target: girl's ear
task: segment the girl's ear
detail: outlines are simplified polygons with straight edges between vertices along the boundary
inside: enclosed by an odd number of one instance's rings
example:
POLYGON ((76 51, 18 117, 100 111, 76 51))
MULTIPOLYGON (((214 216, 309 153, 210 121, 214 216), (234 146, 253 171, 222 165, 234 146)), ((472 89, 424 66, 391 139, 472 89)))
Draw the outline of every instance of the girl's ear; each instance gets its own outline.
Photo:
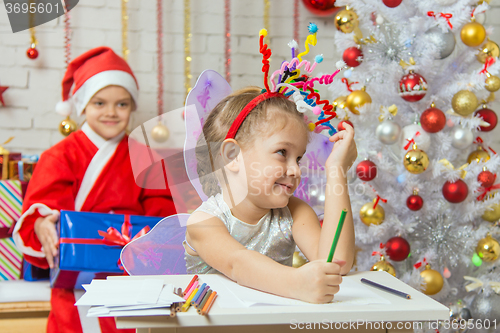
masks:
POLYGON ((226 139, 222 144, 221 148, 221 152, 223 165, 227 167, 230 171, 234 172, 238 172, 240 168, 239 162, 240 163, 242 158, 239 158, 240 148, 236 140, 232 139, 226 139))

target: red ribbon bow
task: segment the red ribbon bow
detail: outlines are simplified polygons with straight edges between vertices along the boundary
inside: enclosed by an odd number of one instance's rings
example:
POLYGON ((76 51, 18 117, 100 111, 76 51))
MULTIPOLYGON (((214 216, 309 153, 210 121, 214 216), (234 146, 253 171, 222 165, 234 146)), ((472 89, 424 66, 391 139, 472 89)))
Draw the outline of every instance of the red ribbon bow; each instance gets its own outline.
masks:
POLYGON ((491 191, 496 189, 500 189, 500 182, 499 184, 493 185, 489 187, 483 188, 485 187, 481 187, 480 190, 482 192, 477 198, 478 202, 479 201, 483 200, 487 193, 491 191))
POLYGON ((347 90, 351 92, 353 92, 352 88, 351 90, 351 85, 359 83, 360 82, 351 82, 350 84, 347 78, 342 78, 341 82, 345 83, 347 87, 347 90))
MULTIPOLYGON (((417 143, 415 142, 414 138, 410 139, 412 140, 405 139, 409 142, 404 146, 405 151, 406 150, 410 147, 412 143, 415 144, 417 143)), ((418 130, 415 135, 415 137, 419 136, 420 134, 420 133, 418 130)))
POLYGON ((424 257, 423 261, 419 262, 418 261, 415 265, 414 263, 414 268, 417 269, 418 269, 422 266, 423 262, 425 265, 426 261, 426 258, 424 257))
POLYGON ((379 202, 380 201, 384 202, 385 204, 387 201, 387 199, 385 199, 381 198, 377 193, 377 198, 374 204, 373 209, 375 209, 379 202))
POLYGON ((131 239, 131 232, 132 226, 130 222, 130 216, 125 214, 125 220, 123 224, 122 223, 121 234, 117 229, 113 227, 109 227, 106 232, 99 230, 98 232, 103 238, 102 242, 107 245, 114 246, 118 245, 123 247, 130 242, 146 234, 150 229, 149 225, 142 229, 131 239))
MULTIPOLYGON (((477 140, 473 143, 478 144, 483 144, 484 142, 481 137, 478 136, 476 139, 477 140)), ((492 153, 497 154, 496 151, 494 151, 491 147, 487 146, 487 147, 492 153)))
POLYGON ((487 57, 484 68, 479 72, 482 74, 486 74, 489 67, 495 63, 495 58, 490 56, 491 57, 487 57))
MULTIPOLYGON (((450 27, 450 29, 453 29, 453 25, 451 23, 449 19, 452 18, 452 14, 450 13, 441 13, 443 12, 439 13, 439 16, 445 18, 447 22, 450 27)), ((432 11, 430 11, 426 14, 430 17, 434 17, 436 20, 436 14, 432 11)))

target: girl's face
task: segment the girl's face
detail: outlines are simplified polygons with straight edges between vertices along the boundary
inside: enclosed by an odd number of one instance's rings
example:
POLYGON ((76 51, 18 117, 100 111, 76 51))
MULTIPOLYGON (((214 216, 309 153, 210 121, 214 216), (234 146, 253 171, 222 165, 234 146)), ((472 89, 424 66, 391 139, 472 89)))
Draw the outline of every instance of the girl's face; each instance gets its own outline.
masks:
POLYGON ((131 96, 125 88, 118 86, 108 86, 97 92, 91 99, 85 109, 86 120, 89 125, 98 135, 107 140, 115 137, 126 129, 133 106, 133 101, 131 96))
POLYGON ((286 124, 284 129, 278 130, 267 137, 257 138, 252 148, 242 152, 246 172, 248 188, 248 198, 254 202, 258 207, 267 208, 281 208, 287 206, 290 198, 298 186, 301 180, 301 173, 299 165, 301 158, 306 153, 307 139, 307 132, 303 125, 296 120, 290 118, 286 124))

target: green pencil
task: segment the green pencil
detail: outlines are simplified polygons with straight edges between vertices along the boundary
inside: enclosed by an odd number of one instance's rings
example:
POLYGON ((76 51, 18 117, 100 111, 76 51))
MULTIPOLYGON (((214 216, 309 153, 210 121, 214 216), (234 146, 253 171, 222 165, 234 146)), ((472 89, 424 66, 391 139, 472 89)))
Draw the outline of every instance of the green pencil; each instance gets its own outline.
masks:
POLYGON ((347 213, 347 209, 345 207, 341 212, 340 219, 337 228, 336 233, 333 240, 329 255, 327 261, 328 262, 332 262, 332 261, 337 244, 342 230, 345 219, 347 213))

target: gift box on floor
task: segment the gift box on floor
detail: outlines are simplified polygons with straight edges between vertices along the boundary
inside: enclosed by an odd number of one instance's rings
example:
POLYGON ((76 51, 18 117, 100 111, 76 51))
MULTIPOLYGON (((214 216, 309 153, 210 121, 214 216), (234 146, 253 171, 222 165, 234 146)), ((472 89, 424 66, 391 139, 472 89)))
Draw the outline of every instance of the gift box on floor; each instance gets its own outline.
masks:
POLYGON ((163 218, 143 216, 66 211, 62 210, 60 216, 60 220, 58 224, 59 242, 59 252, 55 260, 55 268, 51 270, 50 278, 52 287, 82 289, 81 285, 90 283, 93 278, 103 278, 109 275, 123 275, 124 271, 119 261, 121 250, 129 241, 146 233, 158 223, 163 218))
POLYGON ((9 175, 8 179, 14 180, 29 181, 31 178, 35 168, 38 163, 33 161, 24 159, 20 161, 9 161, 9 170, 8 168, 9 175))
POLYGON ((0 280, 16 280, 20 278, 20 275, 22 263, 22 255, 15 245, 13 240, 11 237, 13 224, 18 220, 21 214, 22 204, 21 184, 19 181, 5 180, 1 180, 0 183, 0 280))

